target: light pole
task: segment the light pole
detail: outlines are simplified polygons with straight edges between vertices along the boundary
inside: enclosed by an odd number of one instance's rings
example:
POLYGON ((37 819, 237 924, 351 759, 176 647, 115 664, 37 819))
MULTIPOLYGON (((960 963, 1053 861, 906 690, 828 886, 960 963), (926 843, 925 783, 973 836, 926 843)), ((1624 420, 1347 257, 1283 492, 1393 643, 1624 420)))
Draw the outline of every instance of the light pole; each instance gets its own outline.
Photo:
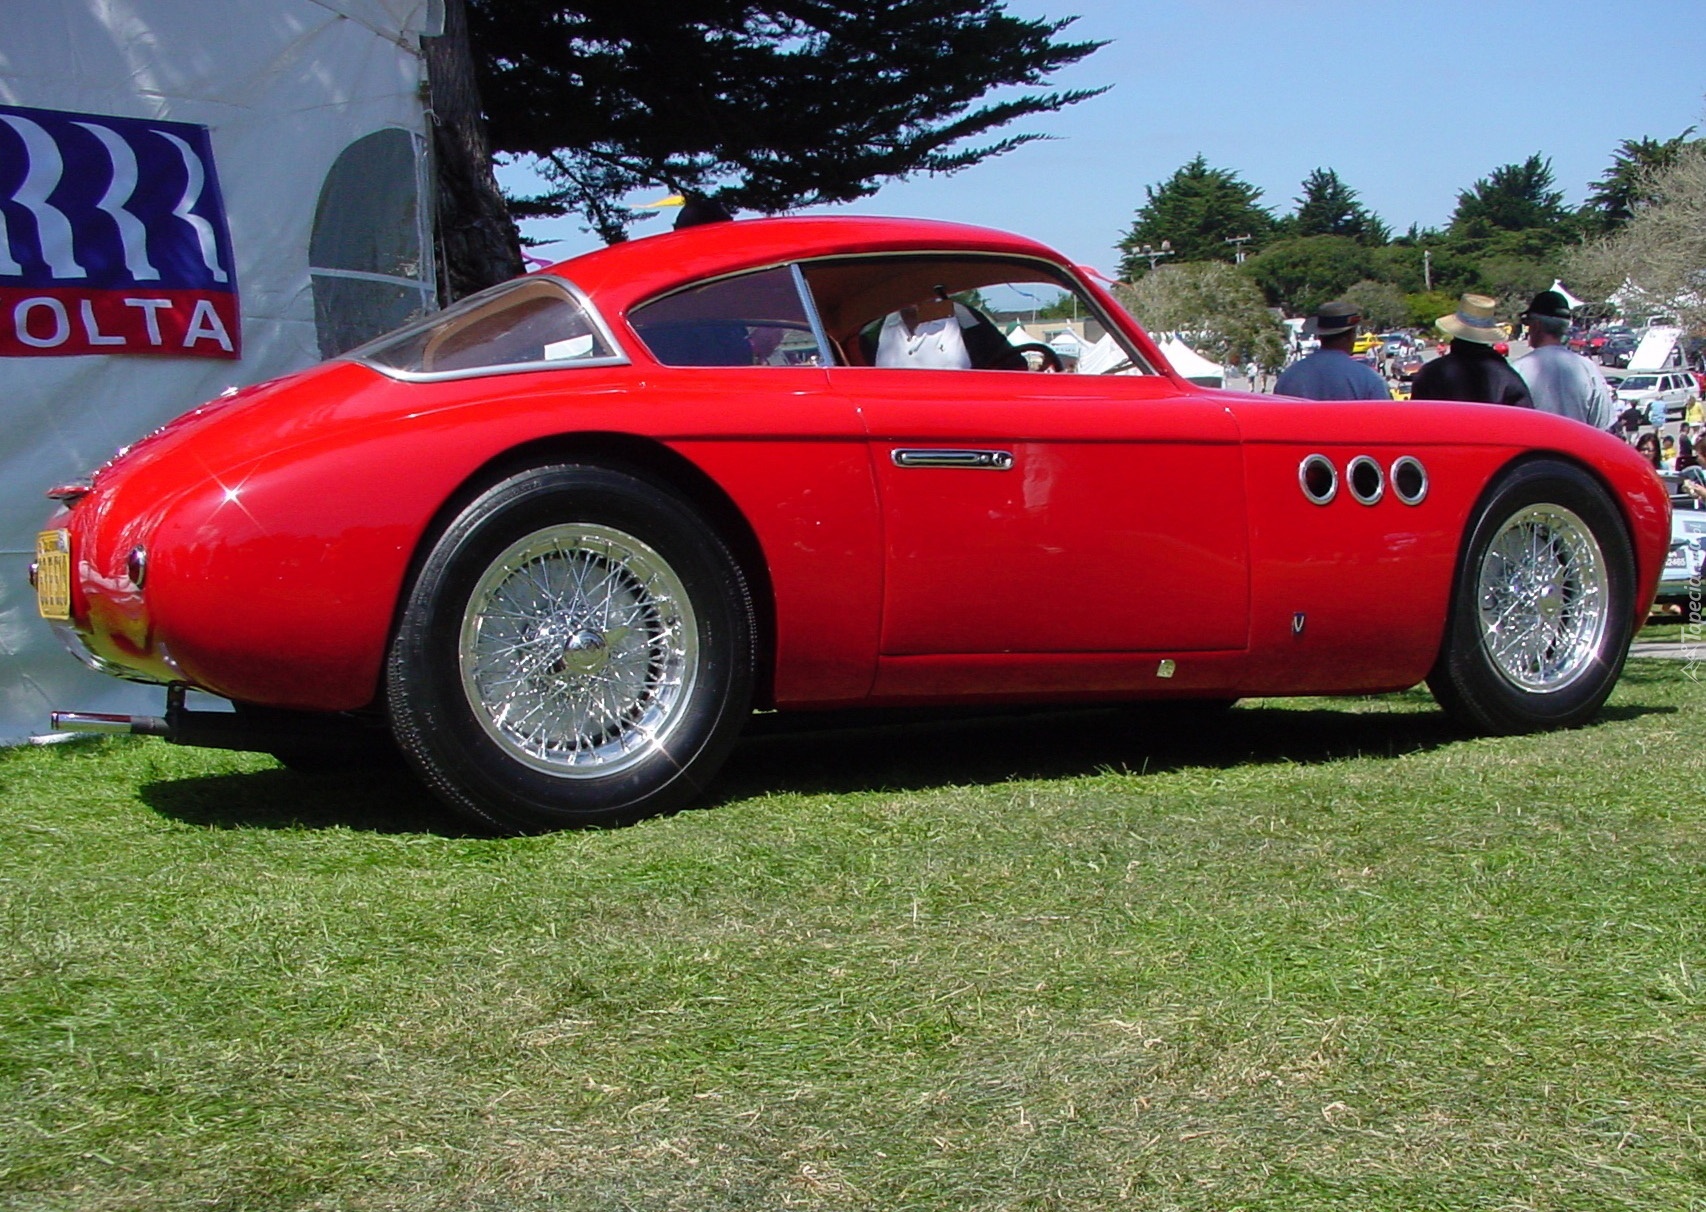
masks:
POLYGON ((1235 245, 1235 263, 1241 265, 1244 261, 1247 255, 1244 245, 1252 239, 1251 235, 1247 233, 1237 237, 1226 238, 1224 242, 1235 245))
POLYGON ((1149 260, 1150 269, 1154 270, 1159 260, 1165 256, 1174 255, 1169 240, 1163 240, 1158 250, 1147 243, 1140 246, 1138 252, 1149 260))

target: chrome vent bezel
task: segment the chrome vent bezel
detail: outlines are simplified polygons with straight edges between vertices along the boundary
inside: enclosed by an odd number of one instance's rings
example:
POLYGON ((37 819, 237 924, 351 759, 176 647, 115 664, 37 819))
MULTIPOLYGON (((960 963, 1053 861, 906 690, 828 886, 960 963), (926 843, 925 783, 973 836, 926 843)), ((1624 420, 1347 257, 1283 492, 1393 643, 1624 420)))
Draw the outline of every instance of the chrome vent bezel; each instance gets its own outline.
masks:
POLYGON ((1339 474, 1336 465, 1324 454, 1312 453, 1300 461, 1298 472, 1299 487, 1308 501, 1318 506, 1326 506, 1336 498, 1339 486, 1339 474), (1324 469, 1327 479, 1326 487, 1319 489, 1312 487, 1312 472, 1324 469))

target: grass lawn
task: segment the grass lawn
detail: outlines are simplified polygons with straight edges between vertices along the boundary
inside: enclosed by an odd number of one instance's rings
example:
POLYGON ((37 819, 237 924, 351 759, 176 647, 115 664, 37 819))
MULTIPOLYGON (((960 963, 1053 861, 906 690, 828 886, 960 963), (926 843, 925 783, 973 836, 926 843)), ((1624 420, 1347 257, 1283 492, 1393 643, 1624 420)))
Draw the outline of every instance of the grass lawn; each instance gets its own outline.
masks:
POLYGON ((1246 703, 1210 726, 1107 709, 774 734, 743 742, 708 809, 621 830, 506 841, 469 837, 399 774, 304 778, 265 759, 127 740, 0 752, 0 1209, 693 1209, 1667 1209, 1706 1209, 1706 692, 1706 669, 1635 660, 1601 721, 1577 732, 1467 740, 1449 730, 1426 696, 1246 703))

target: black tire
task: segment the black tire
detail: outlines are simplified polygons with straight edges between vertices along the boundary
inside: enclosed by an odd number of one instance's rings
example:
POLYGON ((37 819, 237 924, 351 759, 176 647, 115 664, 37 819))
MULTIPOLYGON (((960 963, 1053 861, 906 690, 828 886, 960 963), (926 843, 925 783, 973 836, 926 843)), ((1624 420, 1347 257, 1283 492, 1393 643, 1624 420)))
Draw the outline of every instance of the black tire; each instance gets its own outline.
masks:
POLYGON ((1442 649, 1427 683, 1439 704, 1458 722, 1476 732, 1506 734, 1578 726, 1598 713, 1620 675, 1634 628, 1635 566, 1628 530, 1614 502, 1595 479, 1574 464, 1538 458, 1512 468, 1486 493, 1474 516, 1459 560, 1442 649))
POLYGON ((484 492, 460 513, 433 545, 408 593, 386 665, 387 705, 398 746, 430 787, 451 806, 488 828, 510 833, 619 825, 680 808, 701 792, 732 746, 751 707, 757 628, 748 584, 726 545, 685 500, 657 484, 605 467, 558 464, 517 474, 484 492))

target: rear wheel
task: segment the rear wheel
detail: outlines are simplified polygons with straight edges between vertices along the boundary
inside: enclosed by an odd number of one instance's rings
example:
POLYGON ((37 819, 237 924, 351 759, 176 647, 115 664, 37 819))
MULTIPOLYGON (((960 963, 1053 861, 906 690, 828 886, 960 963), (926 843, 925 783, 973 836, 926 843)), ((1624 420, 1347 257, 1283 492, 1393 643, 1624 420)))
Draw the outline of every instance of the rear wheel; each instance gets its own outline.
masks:
POLYGON ((1631 544, 1621 516, 1603 488, 1580 468, 1552 460, 1537 460, 1519 466, 1504 477, 1482 505, 1460 563, 1442 652, 1427 682, 1446 712, 1479 732, 1510 733, 1583 724, 1599 711, 1619 677, 1632 633, 1635 575, 1631 544))
POLYGON ((621 824, 680 807, 701 791, 733 743, 750 707, 756 632, 746 581, 725 545, 684 500, 658 485, 611 469, 570 465, 534 469, 498 484, 467 507, 432 548, 409 596, 387 663, 388 704, 399 747, 442 799, 493 828, 513 832, 621 824))

